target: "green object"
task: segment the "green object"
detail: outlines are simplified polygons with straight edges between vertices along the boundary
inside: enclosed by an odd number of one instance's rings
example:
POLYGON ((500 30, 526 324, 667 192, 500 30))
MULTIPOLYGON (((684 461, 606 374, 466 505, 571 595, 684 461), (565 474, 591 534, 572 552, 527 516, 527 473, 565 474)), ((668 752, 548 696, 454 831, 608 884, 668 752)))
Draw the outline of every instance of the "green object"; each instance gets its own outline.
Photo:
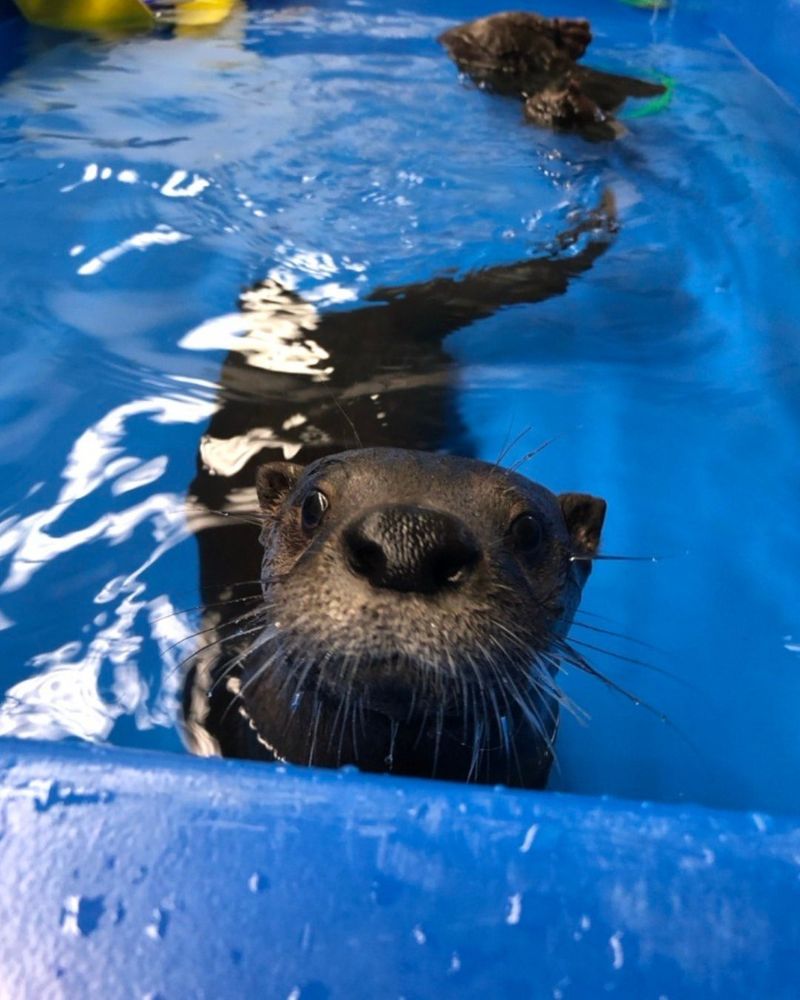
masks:
POLYGON ((661 83, 666 88, 664 93, 650 99, 628 112, 619 117, 623 120, 630 120, 656 114, 668 107, 672 100, 676 84, 675 78, 665 75, 656 76, 656 82, 661 83))
POLYGON ((671 5, 671 0, 621 0, 619 1, 633 7, 648 10, 655 10, 655 11, 668 9, 671 5))

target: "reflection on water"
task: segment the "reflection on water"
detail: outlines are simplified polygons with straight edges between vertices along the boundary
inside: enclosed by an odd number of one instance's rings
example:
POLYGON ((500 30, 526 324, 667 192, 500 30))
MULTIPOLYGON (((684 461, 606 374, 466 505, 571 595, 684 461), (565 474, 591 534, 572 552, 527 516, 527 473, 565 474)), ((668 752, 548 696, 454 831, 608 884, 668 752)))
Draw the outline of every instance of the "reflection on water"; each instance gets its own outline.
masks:
MULTIPOLYGON (((29 595, 36 594, 34 577, 68 554, 92 551, 88 546, 101 542, 112 549, 131 541, 143 528, 150 540, 143 562, 104 583, 91 597, 91 619, 80 629, 93 637, 69 641, 51 651, 37 653, 28 660, 33 674, 10 686, 0 710, 0 733, 48 740, 75 735, 87 739, 107 739, 119 715, 132 714, 139 729, 173 725, 176 694, 181 686, 178 646, 191 630, 188 616, 176 611, 167 595, 148 596, 147 578, 163 556, 188 537, 183 494, 147 491, 126 508, 105 511, 89 523, 84 520, 91 512, 82 503, 107 485, 110 496, 117 499, 160 482, 169 466, 167 454, 144 460, 129 453, 129 423, 144 415, 154 425, 202 424, 213 411, 214 405, 177 393, 173 396, 153 397, 119 405, 79 436, 69 453, 59 479, 63 483, 53 504, 26 514, 8 513, 0 524, 0 555, 6 562, 0 596, 24 590, 29 595), (146 635, 158 647, 162 671, 152 695, 137 666, 146 635)), ((58 617, 58 605, 28 608, 28 616, 58 617)), ((38 488, 30 499, 35 503, 45 490, 38 488)))
MULTIPOLYGON (((800 494, 795 199, 797 115, 690 11, 650 20, 622 5, 587 4, 596 29, 595 59, 621 72, 663 72, 678 79, 675 103, 664 115, 629 120, 630 135, 611 148, 523 127, 515 104, 495 101, 459 80, 434 36, 473 11, 442 0, 413 15, 344 1, 323 7, 239 10, 213 33, 106 41, 0 27, 23 56, 0 69, 0 195, 3 205, 0 341, 0 624, 4 669, 0 732, 42 738, 76 737, 179 750, 174 720, 191 634, 201 626, 198 557, 191 530, 219 522, 186 502, 198 461, 207 472, 208 507, 253 510, 248 468, 266 451, 301 461, 331 445, 352 444, 351 419, 360 437, 474 450, 491 460, 528 425, 509 460, 554 434, 563 436, 527 469, 553 488, 584 488, 609 498, 608 551, 665 554, 659 564, 601 564, 586 593, 583 638, 592 645, 623 644, 591 627, 642 639, 663 650, 655 659, 692 689, 631 663, 600 662, 603 669, 665 711, 694 745, 578 676, 565 682, 594 718, 588 728, 564 725, 556 783, 565 788, 797 810, 799 677, 795 650, 797 535, 790 513, 800 494), (410 302, 401 337, 353 339, 353 314, 379 316, 393 289, 533 258, 608 186, 615 191, 622 227, 612 250, 559 296, 506 308, 473 322, 418 324, 419 302, 410 302), (234 310, 241 290, 266 277, 245 315, 234 310)), ((219 587, 230 562, 224 548, 203 561, 204 588, 219 587)), ((235 547, 238 528, 222 534, 235 547)))

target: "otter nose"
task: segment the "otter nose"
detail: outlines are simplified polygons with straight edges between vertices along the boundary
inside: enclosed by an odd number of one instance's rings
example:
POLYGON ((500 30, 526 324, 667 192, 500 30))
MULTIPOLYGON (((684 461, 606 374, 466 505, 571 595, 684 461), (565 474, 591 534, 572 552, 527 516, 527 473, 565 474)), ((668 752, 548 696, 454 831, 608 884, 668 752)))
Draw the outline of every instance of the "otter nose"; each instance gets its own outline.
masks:
POLYGON ((355 573, 367 579, 373 586, 407 592, 432 593, 460 583, 478 563, 481 553, 477 540, 463 523, 453 516, 435 510, 406 505, 395 505, 370 511, 347 527, 344 536, 345 547, 349 564, 355 573))

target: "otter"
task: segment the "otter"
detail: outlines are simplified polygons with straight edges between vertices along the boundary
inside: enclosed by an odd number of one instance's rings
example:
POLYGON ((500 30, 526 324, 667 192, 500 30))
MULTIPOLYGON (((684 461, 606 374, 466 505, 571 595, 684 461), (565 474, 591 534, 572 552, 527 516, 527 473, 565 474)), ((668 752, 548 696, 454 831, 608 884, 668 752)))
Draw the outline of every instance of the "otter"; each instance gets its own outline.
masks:
POLYGON ((558 497, 522 476, 476 460, 398 449, 365 449, 332 455, 304 467, 288 462, 267 463, 257 471, 257 492, 264 519, 263 601, 247 624, 260 630, 243 657, 239 694, 256 740, 275 758, 327 767, 356 762, 361 769, 541 787, 549 774, 559 706, 553 677, 564 649, 563 642, 599 541, 606 503, 589 495, 568 493, 558 497))
POLYGON ((592 141, 615 139, 623 130, 612 114, 629 98, 650 98, 666 93, 664 85, 627 76, 603 72, 578 64, 592 39, 590 24, 586 19, 550 18, 528 12, 505 12, 474 20, 447 30, 438 39, 461 70, 482 87, 497 93, 516 96, 524 101, 524 118, 533 124, 561 131, 573 131, 592 141))
POLYGON ((189 493, 200 557, 204 644, 191 659, 184 687, 184 734, 189 748, 198 753, 331 766, 354 764, 365 770, 541 787, 551 766, 560 697, 552 673, 568 655, 565 637, 599 540, 605 504, 585 494, 554 495, 521 476, 478 461, 457 409, 454 366, 442 345, 446 335, 510 304, 533 303, 561 294, 607 250, 617 228, 614 198, 608 191, 595 210, 584 213, 542 256, 398 288, 375 290, 360 308, 323 313, 275 281, 261 282, 241 293, 241 335, 224 362, 217 409, 200 444, 197 473, 189 493))

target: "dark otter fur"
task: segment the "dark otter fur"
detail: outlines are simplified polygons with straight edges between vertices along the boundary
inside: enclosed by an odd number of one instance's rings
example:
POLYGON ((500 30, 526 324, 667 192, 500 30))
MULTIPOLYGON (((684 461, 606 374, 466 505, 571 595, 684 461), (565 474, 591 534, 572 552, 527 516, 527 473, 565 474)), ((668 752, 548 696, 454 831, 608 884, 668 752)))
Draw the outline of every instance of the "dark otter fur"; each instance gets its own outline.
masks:
POLYGON ((523 100, 525 118, 535 124, 563 131, 576 131, 590 140, 614 139, 620 132, 620 127, 612 115, 628 97, 645 98, 665 93, 663 85, 626 76, 602 72, 577 64, 592 39, 589 22, 583 19, 547 18, 534 13, 509 12, 488 16, 449 29, 438 38, 460 69, 483 87, 498 93, 516 96, 523 100))
MULTIPOLYGON (((398 445, 411 450, 451 449, 467 455, 473 448, 456 411, 454 367, 441 345, 447 334, 510 304, 539 301, 560 294, 606 250, 616 226, 613 198, 607 193, 598 209, 579 219, 546 256, 410 286, 373 292, 364 307, 319 315, 309 304, 271 281, 254 287, 240 299, 247 333, 225 361, 218 407, 202 443, 191 497, 198 531, 206 645, 194 658, 185 686, 184 711, 187 742, 197 752, 332 765, 350 762, 368 769, 539 785, 547 778, 557 708, 547 668, 523 684, 523 672, 538 658, 553 667, 585 574, 568 556, 589 552, 599 536, 601 502, 561 512, 553 494, 494 466, 403 451, 342 452, 353 425, 369 448, 398 445), (441 644, 425 684, 425 648, 411 646, 434 619, 422 612, 429 601, 439 617, 474 588, 410 596, 406 583, 398 605, 387 604, 390 587, 376 588, 384 638, 394 628, 398 646, 393 660, 384 641, 377 656, 365 587, 338 556, 346 511, 353 520, 370 505, 362 493, 366 482, 373 488, 371 507, 401 504, 453 517, 480 552, 468 588, 493 579, 496 588, 483 599, 484 620, 495 611, 500 627, 482 638, 497 650, 493 668, 514 678, 514 691, 484 676, 457 688, 470 707, 455 709, 454 687, 445 690, 441 644), (513 514, 511 496, 529 498, 543 529, 545 561, 526 571, 513 554, 502 555, 513 514), (336 476, 342 504, 332 502, 318 540, 305 536, 296 520, 298 507, 316 476, 336 476), (326 645, 333 586, 365 610, 346 625, 348 647, 326 645), (269 462, 257 478, 267 557, 262 571, 257 525, 222 521, 214 512, 252 512, 257 469, 269 462), (370 689, 368 662, 380 667, 381 685, 370 689), (348 469, 361 494, 342 492, 348 469), (274 463, 299 454, 306 467, 274 463), (566 527, 588 525, 583 541, 566 527), (447 497, 459 480, 464 483, 464 495, 447 497), (494 535, 486 534, 492 510, 494 535), (294 607, 292 627, 283 623, 294 607)), ((450 664, 470 671, 492 658, 469 646, 468 614, 456 631, 436 633, 452 647, 450 664)))
POLYGON ((252 623, 262 628, 242 662, 241 701, 264 747, 284 760, 327 766, 356 762, 362 769, 543 786, 550 768, 559 705, 552 678, 590 563, 573 559, 596 552, 605 508, 604 501, 572 493, 560 497, 518 475, 475 460, 405 450, 367 449, 333 455, 304 469, 291 463, 272 463, 259 470, 258 493, 264 516, 264 603, 252 623))

